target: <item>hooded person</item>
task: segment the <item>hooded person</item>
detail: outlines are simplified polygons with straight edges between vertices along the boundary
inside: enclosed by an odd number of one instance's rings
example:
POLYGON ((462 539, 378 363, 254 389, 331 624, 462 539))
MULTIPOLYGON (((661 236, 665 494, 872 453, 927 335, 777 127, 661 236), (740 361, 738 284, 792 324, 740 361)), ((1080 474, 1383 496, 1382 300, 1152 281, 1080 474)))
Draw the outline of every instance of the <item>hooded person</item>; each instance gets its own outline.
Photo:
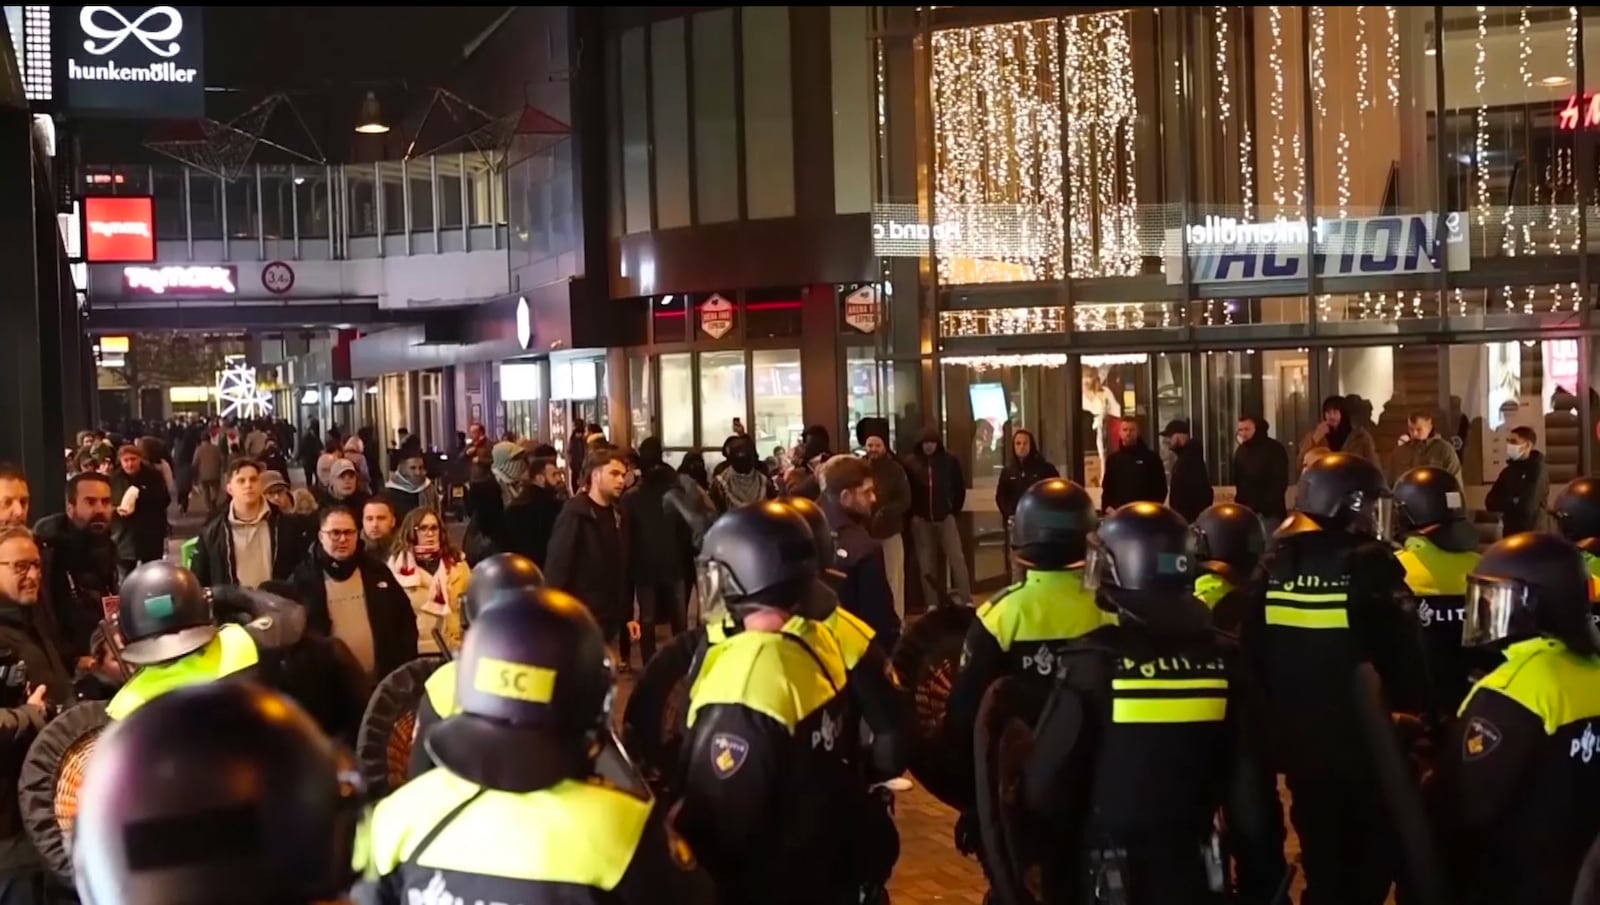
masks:
POLYGON ((1324 400, 1321 408, 1322 418, 1301 441, 1299 448, 1302 452, 1303 459, 1314 451, 1341 452, 1360 457, 1376 464, 1378 459, 1375 443, 1370 432, 1358 422, 1346 397, 1331 395, 1324 400))
POLYGON ((397 453, 393 469, 386 483, 383 494, 391 503, 397 519, 403 519, 413 510, 419 508, 439 510, 438 492, 426 472, 426 464, 422 451, 417 446, 402 447, 397 453))
POLYGON ((722 512, 761 502, 776 496, 776 490, 769 478, 759 469, 757 453, 751 439, 743 436, 730 436, 723 445, 723 454, 728 467, 719 470, 711 479, 710 493, 718 510, 722 512))

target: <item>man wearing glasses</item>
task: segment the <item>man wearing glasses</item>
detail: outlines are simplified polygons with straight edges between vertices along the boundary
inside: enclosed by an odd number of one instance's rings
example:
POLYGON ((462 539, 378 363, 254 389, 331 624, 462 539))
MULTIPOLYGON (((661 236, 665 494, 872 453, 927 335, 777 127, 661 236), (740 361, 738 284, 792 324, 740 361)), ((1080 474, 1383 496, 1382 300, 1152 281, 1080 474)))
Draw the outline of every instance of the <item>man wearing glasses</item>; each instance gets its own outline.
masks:
POLYGON ((72 684, 69 668, 62 660, 60 644, 48 606, 39 606, 42 581, 42 558, 31 532, 21 526, 0 527, 0 671, 0 738, 6 746, 0 757, 6 768, 0 776, 10 791, 0 797, 0 896, 8 889, 27 889, 43 871, 24 833, 18 811, 16 789, 24 753, 54 708, 71 702, 72 684))

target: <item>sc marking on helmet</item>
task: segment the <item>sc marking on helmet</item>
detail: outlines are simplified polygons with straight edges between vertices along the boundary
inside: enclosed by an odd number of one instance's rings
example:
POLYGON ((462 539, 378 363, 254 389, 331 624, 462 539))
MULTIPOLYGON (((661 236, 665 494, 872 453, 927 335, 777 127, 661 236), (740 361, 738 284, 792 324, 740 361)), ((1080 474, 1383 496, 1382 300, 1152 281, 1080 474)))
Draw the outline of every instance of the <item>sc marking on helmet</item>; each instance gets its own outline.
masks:
POLYGON ((483 693, 532 703, 547 704, 551 701, 556 677, 556 670, 493 658, 485 657, 478 661, 473 678, 473 689, 483 693))

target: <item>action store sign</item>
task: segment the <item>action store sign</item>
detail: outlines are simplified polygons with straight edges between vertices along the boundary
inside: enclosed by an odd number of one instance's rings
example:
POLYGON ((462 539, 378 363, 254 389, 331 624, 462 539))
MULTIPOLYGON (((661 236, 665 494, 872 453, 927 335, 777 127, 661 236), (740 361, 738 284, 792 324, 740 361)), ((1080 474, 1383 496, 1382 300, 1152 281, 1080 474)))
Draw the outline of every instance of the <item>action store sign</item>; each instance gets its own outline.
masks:
POLYGON ((127 116, 192 117, 205 114, 204 46, 201 7, 147 6, 52 7, 52 27, 58 62, 57 86, 64 89, 67 106, 73 111, 127 116))
POLYGON ((153 216, 153 199, 149 196, 88 196, 83 199, 84 260, 89 263, 148 263, 157 260, 153 216))

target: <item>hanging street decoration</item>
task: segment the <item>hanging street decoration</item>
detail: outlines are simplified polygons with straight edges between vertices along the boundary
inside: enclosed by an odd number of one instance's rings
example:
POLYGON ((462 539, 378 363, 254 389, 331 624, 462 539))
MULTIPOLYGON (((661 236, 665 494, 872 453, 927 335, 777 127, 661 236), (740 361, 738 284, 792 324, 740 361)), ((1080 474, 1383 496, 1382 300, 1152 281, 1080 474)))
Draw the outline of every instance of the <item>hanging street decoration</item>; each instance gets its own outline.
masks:
POLYGON ((222 406, 221 417, 263 418, 271 414, 273 407, 270 395, 257 387, 255 369, 245 364, 230 364, 225 370, 218 372, 217 394, 219 402, 222 406))

